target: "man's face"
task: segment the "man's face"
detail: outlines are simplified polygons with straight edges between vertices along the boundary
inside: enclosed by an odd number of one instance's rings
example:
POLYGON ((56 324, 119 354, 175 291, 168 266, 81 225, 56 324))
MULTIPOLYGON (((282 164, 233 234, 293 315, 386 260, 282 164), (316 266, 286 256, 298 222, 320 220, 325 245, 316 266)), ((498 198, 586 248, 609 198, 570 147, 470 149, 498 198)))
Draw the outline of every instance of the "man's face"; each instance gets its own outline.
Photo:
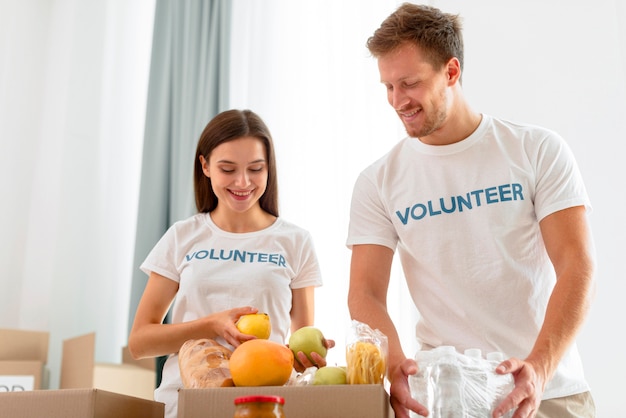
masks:
POLYGON ((443 124, 447 116, 448 106, 448 80, 446 68, 436 71, 418 47, 408 42, 393 51, 378 58, 378 64, 381 80, 387 90, 388 101, 395 110, 403 123, 408 134, 412 137, 420 138, 424 142, 428 142, 424 138, 438 130, 443 124))

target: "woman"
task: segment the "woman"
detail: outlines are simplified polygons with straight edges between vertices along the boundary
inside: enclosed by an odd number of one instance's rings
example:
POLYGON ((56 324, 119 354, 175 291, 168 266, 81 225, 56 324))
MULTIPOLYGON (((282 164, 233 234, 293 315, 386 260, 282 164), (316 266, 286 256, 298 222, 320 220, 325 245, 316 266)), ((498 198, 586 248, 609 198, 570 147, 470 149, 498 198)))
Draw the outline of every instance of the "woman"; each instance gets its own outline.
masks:
MULTIPOLYGON (((135 358, 169 355, 164 367, 161 385, 155 390, 155 400, 166 403, 166 417, 176 417, 178 389, 182 387, 176 354, 183 343, 190 339, 211 338, 231 349, 255 337, 239 332, 235 324, 240 316, 258 312, 268 313, 272 324, 271 340, 284 344, 290 332, 314 323, 314 288, 322 284, 319 266, 310 233, 279 217, 275 155, 269 130, 259 116, 249 110, 229 110, 218 115, 208 123, 200 137, 196 152, 194 176, 195 197, 198 214, 174 224, 159 241, 141 266, 149 279, 137 311, 129 339, 129 349, 135 358), (171 324, 161 323, 173 301, 171 324)), ((303 353, 298 353, 299 369, 313 366, 303 353)), ((320 355, 313 355, 318 367, 325 366, 325 361, 320 355)))

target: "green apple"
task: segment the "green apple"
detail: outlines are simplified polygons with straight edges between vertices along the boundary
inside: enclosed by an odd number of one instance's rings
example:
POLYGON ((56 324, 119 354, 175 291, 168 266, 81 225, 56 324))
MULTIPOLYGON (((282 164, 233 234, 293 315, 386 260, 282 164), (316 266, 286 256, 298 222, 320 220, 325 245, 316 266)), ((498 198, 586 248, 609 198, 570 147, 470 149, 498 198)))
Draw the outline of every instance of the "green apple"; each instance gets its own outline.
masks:
POLYGON ((312 382, 313 385, 330 385, 347 384, 347 372, 345 367, 331 366, 327 366, 319 369, 315 372, 312 382))
POLYGON ((311 357, 311 353, 314 352, 318 353, 321 357, 325 358, 327 354, 327 349, 325 345, 325 339, 322 333, 319 329, 312 326, 307 326, 299 329, 292 333, 289 339, 289 347, 297 359, 297 353, 301 351, 307 356, 312 363, 316 363, 311 357))

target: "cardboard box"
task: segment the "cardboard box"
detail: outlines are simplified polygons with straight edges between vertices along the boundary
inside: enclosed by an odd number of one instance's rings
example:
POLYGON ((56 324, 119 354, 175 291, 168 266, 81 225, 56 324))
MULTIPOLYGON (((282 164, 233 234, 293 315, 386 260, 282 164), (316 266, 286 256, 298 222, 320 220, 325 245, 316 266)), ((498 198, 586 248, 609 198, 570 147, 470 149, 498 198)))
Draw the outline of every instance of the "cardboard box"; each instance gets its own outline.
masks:
POLYGON ((21 418, 134 418, 140 417, 145 418, 164 418, 164 404, 157 402, 95 389, 66 389, 64 390, 38 390, 27 392, 0 393, 0 417, 21 418))
POLYGON ((255 395, 269 395, 282 396, 285 400, 284 411, 287 418, 388 418, 393 417, 390 407, 388 394, 382 385, 330 385, 328 386, 274 386, 252 387, 233 387, 198 389, 183 389, 179 391, 178 418, 232 418, 234 414, 234 399, 240 396, 255 395))
POLYGON ((95 332, 85 335, 65 340, 63 344, 60 385, 59 389, 94 388, 149 400, 153 400, 156 383, 156 371, 134 364, 95 363, 95 332))
POLYGON ((41 384, 43 372, 43 364, 39 361, 0 361, 0 392, 23 391, 33 390, 41 388, 41 384))
POLYGON ((39 389, 48 387, 48 372, 46 366, 48 356, 49 332, 12 329, 0 329, 0 384, 0 391, 27 390, 39 389))

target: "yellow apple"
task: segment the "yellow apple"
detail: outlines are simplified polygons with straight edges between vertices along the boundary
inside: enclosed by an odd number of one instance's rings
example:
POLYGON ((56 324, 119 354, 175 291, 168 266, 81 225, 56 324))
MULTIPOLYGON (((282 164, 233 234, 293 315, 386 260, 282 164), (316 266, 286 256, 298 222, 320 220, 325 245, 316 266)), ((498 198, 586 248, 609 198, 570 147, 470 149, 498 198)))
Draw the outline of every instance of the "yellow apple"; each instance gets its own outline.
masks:
POLYGON ((257 313, 251 314, 242 315, 237 322, 236 325, 239 331, 244 334, 253 335, 260 339, 269 339, 271 332, 271 325, 269 315, 266 313, 257 313))

